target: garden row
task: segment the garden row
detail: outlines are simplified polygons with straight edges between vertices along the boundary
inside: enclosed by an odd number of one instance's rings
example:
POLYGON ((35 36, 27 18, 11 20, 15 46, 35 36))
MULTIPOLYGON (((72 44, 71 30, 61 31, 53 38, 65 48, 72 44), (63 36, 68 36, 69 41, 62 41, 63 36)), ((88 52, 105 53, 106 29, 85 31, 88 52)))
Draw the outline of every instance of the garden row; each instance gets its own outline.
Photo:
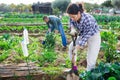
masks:
MULTIPOLYGON (((2 33, 4 32, 5 34, 0 35, 0 63, 6 64, 11 63, 21 63, 26 62, 26 60, 27 58, 29 62, 33 62, 36 63, 37 66, 42 67, 42 70, 48 74, 55 76, 56 74, 60 74, 61 70, 62 70, 65 68, 71 68, 71 63, 68 56, 67 51, 62 51, 61 47, 62 47, 61 43, 61 39, 59 34, 52 35, 53 33, 50 34, 45 36, 46 37, 42 36, 45 34, 44 30, 47 30, 47 26, 45 25, 41 26, 1 26, 0 28, 0 32, 2 33), (29 36, 29 39, 30 43, 28 44, 29 56, 30 57, 25 57, 23 54, 21 46, 21 41, 24 39, 20 36, 15 36, 8 33, 14 32, 16 32, 21 34, 25 27, 27 29, 29 33, 39 33, 43 35, 38 37, 36 37, 38 38, 29 36), (44 39, 48 42, 44 45, 42 45, 41 42, 44 39), (60 72, 57 72, 58 71, 60 72)), ((98 57, 98 61, 97 62, 98 64, 96 68, 91 71, 87 72, 83 72, 85 69, 86 68, 82 66, 78 66, 80 75, 80 78, 82 78, 82 80, 120 80, 120 57, 120 53, 118 50, 117 44, 119 40, 119 34, 119 30, 114 30, 115 28, 119 29, 119 23, 116 19, 116 21, 108 22, 107 23, 103 21, 104 22, 98 23, 103 27, 107 28, 107 31, 102 31, 101 33, 101 37, 102 41, 101 46, 100 53, 104 53, 98 57), (117 32, 118 34, 116 34, 117 32), (102 62, 104 63, 101 63, 102 62)), ((82 52, 78 52, 78 57, 77 64, 80 65, 79 61, 80 61, 83 59, 85 59, 85 53, 87 53, 83 50, 82 52)), ((62 19, 64 23, 65 22, 68 22, 68 17, 64 18, 66 19, 62 19)), ((68 26, 64 26, 66 33, 68 32, 68 26)), ((68 40, 70 40, 70 36, 68 35, 66 35, 68 40)), ((8 23, 10 19, 8 17, 8 23)), ((16 20, 18 18, 17 16, 16 20)), ((29 18, 28 21, 29 23, 29 18)))

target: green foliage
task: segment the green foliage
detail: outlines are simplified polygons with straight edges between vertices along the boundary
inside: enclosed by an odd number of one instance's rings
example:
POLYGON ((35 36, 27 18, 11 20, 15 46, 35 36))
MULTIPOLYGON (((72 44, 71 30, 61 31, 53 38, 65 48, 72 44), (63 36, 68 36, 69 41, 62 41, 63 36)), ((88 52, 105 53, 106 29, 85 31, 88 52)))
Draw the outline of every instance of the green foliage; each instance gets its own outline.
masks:
POLYGON ((98 65, 99 66, 94 69, 90 71, 81 73, 80 76, 82 79, 83 80, 120 80, 120 75, 119 77, 120 73, 120 63, 116 63, 118 62, 114 63, 101 63, 98 65))
POLYGON ((68 5, 71 1, 72 0, 55 0, 52 4, 53 8, 58 8, 60 11, 65 12, 68 5))
POLYGON ((105 2, 101 4, 102 6, 109 7, 113 7, 111 0, 106 0, 105 2))
POLYGON ((21 23, 19 22, 26 23, 26 22, 29 23, 34 23, 32 22, 37 23, 39 23, 43 21, 42 18, 41 16, 41 18, 37 17, 38 18, 2 18, 0 21, 2 23, 21 23))
POLYGON ((60 12, 58 8, 54 8, 53 11, 54 16, 55 15, 59 15, 60 12))
POLYGON ((5 41, 1 41, 0 39, 0 50, 6 50, 10 49, 10 46, 8 42, 4 40, 5 41))
POLYGON ((101 32, 102 42, 102 48, 105 53, 106 62, 112 62, 117 59, 120 58, 116 56, 119 55, 116 50, 117 38, 117 36, 114 32, 110 31, 108 32, 101 32))
POLYGON ((98 8, 99 8, 99 5, 97 4, 85 3, 84 2, 84 7, 87 12, 91 12, 93 9, 98 8))
MULTIPOLYGON (((40 45, 38 38, 29 37, 29 40, 30 42, 27 47, 28 47, 29 59, 28 57, 29 61, 32 61, 33 62, 38 60, 39 51, 40 53, 42 48, 40 47, 43 45, 40 45)), ((13 47, 15 48, 13 48, 15 53, 17 54, 14 56, 14 60, 16 63, 20 63, 18 62, 23 61, 23 63, 26 59, 26 58, 23 54, 22 48, 20 44, 20 43, 17 45, 13 47), (18 49, 18 47, 19 47, 19 48, 18 49)), ((20 38, 19 41, 21 41, 20 38)))
POLYGON ((120 7, 120 0, 112 0, 112 2, 113 6, 117 8, 118 10, 120 7))
POLYGON ((55 45, 55 38, 54 33, 48 33, 47 35, 46 33, 45 40, 45 44, 43 46, 44 48, 49 49, 54 49, 55 45))
POLYGON ((5 12, 4 17, 9 19, 12 18, 21 19, 19 18, 24 19, 31 19, 38 18, 38 19, 44 16, 44 14, 35 14, 23 13, 22 14, 16 13, 6 13, 5 12))
MULTIPOLYGON (((62 73, 63 68, 59 67, 45 67, 41 69, 43 70, 43 71, 49 75, 50 75, 49 80, 56 80, 56 78, 59 79, 56 77, 60 77, 60 75, 63 76, 63 71, 62 73)), ((44 80, 44 79, 43 78, 43 80, 44 80)))
POLYGON ((99 23, 103 22, 107 24, 109 22, 115 21, 114 22, 116 21, 119 22, 120 20, 120 16, 113 16, 101 15, 93 15, 97 21, 97 22, 101 22, 99 23))
POLYGON ((89 12, 93 9, 93 5, 89 3, 85 3, 85 5, 84 6, 86 11, 89 12))
MULTIPOLYGON (((15 51, 11 51, 14 49, 16 50, 21 49, 17 47, 16 49, 16 45, 18 45, 20 40, 22 39, 20 38, 16 36, 17 37, 12 36, 9 34, 4 34, 4 35, 0 37, 0 48, 1 52, 0 57, 0 61, 2 61, 8 57, 9 57, 9 54, 12 54, 10 53, 15 51)), ((17 52, 20 53, 20 51, 17 52)), ((16 56, 15 58, 17 58, 16 56)))
POLYGON ((3 37, 6 41, 7 40, 10 38, 10 34, 6 34, 8 33, 4 34, 3 33, 3 37))
POLYGON ((0 62, 4 61, 7 57, 8 58, 10 51, 10 50, 5 51, 7 50, 3 50, 1 54, 0 52, 0 62))
POLYGON ((65 61, 65 67, 67 68, 71 68, 71 62, 69 58, 66 58, 65 61))
POLYGON ((22 32, 24 28, 24 27, 29 31, 33 32, 37 32, 45 30, 47 30, 47 26, 43 26, 45 25, 41 26, 13 26, 9 27, 11 26, 6 26, 0 27, 0 32, 5 32, 3 31, 10 32, 14 32, 12 31, 17 32, 22 32))
POLYGON ((48 68, 44 67, 42 70, 45 72, 46 72, 51 75, 60 74, 62 72, 63 68, 57 67, 46 67, 48 68))
POLYGON ((57 57, 56 53, 52 50, 45 49, 38 57, 39 62, 40 60, 39 66, 43 66, 45 63, 49 63, 49 64, 53 62, 57 57))
POLYGON ((116 78, 114 77, 109 77, 108 80, 116 80, 116 78))
POLYGON ((6 34, 8 33, 4 34, 3 35, 0 40, 0 49, 3 50, 7 50, 11 48, 12 42, 11 44, 12 40, 12 37, 11 39, 10 34, 6 34))

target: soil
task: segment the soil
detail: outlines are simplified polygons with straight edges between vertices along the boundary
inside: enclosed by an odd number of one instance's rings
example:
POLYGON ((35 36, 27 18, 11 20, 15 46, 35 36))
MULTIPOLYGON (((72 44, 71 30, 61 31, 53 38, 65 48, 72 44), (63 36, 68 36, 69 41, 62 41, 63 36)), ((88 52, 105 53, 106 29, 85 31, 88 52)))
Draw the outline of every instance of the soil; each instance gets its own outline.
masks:
POLYGON ((55 75, 49 75, 43 72, 41 72, 43 71, 39 69, 41 68, 34 65, 36 64, 32 63, 28 63, 30 64, 28 65, 25 63, 22 63, 18 64, 8 64, 10 65, 6 64, 8 65, 0 64, 0 80, 65 80, 65 78, 66 72, 63 73, 63 75, 53 76, 55 75))
MULTIPOLYGON (((43 72, 42 73, 42 69, 41 71, 39 66, 38 68, 34 63, 30 63, 29 66, 29 70, 28 67, 25 62, 24 64, 23 61, 19 61, 21 62, 18 64, 10 64, 4 65, 6 64, 0 64, 0 80, 66 80, 66 78, 67 72, 65 71, 64 70, 62 75, 53 76, 55 75, 49 75, 43 72), (30 74, 29 72, 30 69, 30 74)), ((87 66, 87 62, 86 59, 81 59, 78 63, 79 67, 80 66, 86 67, 87 66)), ((60 54, 65 53, 63 50, 62 52, 61 45, 56 45, 55 50, 56 52, 60 54)), ((36 33, 34 34, 29 34, 30 36, 39 37, 39 41, 42 42, 44 38, 43 37, 44 36, 40 34, 36 34, 36 33), (43 36, 41 37, 39 36, 43 36)), ((53 65, 56 66, 62 64, 60 63, 65 63, 65 60, 61 59, 63 58, 59 58, 55 61, 57 62, 53 65)), ((11 55, 11 56, 7 58, 4 62, 7 61, 11 61, 13 57, 14 53, 12 54, 11 55)), ((104 53, 102 52, 101 51, 98 57, 98 58, 102 59, 104 57, 104 53)), ((117 45, 117 48, 120 52, 120 40, 117 45)), ((68 41, 68 45, 71 41, 71 38, 69 36, 68 41)), ((22 36, 22 33, 18 33, 19 36, 22 36)), ((44 66, 46 67, 48 66, 47 62, 44 66)), ((68 49, 67 47, 66 52, 67 54, 68 49)), ((16 35, 18 34, 13 34, 16 35)))

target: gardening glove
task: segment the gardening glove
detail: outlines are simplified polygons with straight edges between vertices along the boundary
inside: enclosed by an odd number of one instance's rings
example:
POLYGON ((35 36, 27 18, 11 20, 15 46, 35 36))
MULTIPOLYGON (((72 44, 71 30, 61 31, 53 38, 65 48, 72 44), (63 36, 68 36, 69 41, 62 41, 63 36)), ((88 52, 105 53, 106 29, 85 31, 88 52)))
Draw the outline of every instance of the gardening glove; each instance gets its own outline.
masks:
POLYGON ((76 32, 75 28, 72 27, 71 30, 70 35, 75 36, 76 33, 77 35, 77 30, 76 32))

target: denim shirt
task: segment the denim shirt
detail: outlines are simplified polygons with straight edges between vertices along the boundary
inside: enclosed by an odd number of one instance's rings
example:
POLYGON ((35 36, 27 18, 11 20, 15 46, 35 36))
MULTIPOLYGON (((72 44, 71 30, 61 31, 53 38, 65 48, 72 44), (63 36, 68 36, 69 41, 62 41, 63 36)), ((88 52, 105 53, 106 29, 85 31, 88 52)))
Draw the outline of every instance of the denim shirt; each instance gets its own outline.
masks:
POLYGON ((51 28, 52 30, 57 29, 55 30, 59 30, 58 27, 58 26, 61 22, 59 18, 55 16, 48 16, 49 20, 49 22, 47 22, 48 28, 51 28))
POLYGON ((71 19, 70 20, 70 26, 74 26, 74 27, 78 29, 76 30, 78 30, 80 34, 79 35, 81 38, 78 43, 78 45, 83 46, 84 46, 86 42, 87 42, 89 38, 99 31, 99 27, 96 21, 93 16, 87 13, 82 13, 81 16, 81 20, 80 18, 79 22, 76 22, 71 19))

